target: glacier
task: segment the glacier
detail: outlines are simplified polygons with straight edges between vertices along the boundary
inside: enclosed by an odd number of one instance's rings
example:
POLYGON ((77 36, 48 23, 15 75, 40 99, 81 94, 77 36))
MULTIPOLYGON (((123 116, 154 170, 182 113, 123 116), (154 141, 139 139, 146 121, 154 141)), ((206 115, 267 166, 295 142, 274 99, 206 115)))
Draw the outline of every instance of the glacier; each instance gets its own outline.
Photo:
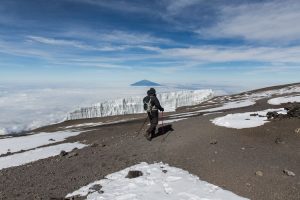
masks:
MULTIPOLYGON (((71 85, 73 86, 63 85, 48 86, 42 85, 27 85, 23 86, 19 85, 6 85, 0 88, 0 138, 8 134, 17 134, 27 132, 46 125, 57 123, 67 120, 70 113, 81 108, 94 106, 96 102, 102 102, 116 100, 124 98, 128 99, 135 96, 144 96, 149 87, 115 86, 109 86, 103 85, 99 86, 83 85, 71 85)), ((180 88, 164 86, 156 87, 158 94, 186 90, 191 90, 191 88, 180 88)), ((204 88, 197 88, 200 90, 204 88)), ((118 112, 121 114, 124 112, 118 112)))
MULTIPOLYGON (((118 115, 132 114, 141 113, 145 112, 143 108, 143 100, 144 96, 135 96, 133 97, 128 97, 112 100, 108 100, 100 102, 88 107, 83 107, 74 111, 69 113, 67 117, 67 120, 83 119, 88 118, 102 117, 118 115)), ((166 112, 175 111, 175 109, 179 107, 186 106, 196 105, 213 97, 215 93, 210 89, 205 89, 201 90, 187 90, 171 92, 168 92, 157 94, 157 98, 159 99, 161 104, 164 108, 166 112)))

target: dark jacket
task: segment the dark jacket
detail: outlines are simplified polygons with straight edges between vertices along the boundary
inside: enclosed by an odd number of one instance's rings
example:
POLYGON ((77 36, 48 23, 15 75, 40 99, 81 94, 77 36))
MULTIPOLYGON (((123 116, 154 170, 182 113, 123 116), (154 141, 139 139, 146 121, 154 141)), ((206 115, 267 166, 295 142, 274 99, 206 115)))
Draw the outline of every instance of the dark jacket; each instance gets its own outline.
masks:
POLYGON ((159 101, 155 94, 151 94, 149 95, 144 98, 144 102, 149 102, 149 101, 151 97, 151 105, 153 106, 152 110, 157 110, 157 109, 161 111, 164 111, 164 107, 163 109, 162 106, 161 106, 159 101))

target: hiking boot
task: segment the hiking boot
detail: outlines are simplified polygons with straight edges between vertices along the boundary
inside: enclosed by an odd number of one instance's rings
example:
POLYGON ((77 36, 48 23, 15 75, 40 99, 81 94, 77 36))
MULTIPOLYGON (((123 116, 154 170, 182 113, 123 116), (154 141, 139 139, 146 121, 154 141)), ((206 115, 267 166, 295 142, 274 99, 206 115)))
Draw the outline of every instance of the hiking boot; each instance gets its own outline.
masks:
POLYGON ((147 131, 144 135, 148 141, 151 141, 152 137, 152 134, 148 132, 147 131))

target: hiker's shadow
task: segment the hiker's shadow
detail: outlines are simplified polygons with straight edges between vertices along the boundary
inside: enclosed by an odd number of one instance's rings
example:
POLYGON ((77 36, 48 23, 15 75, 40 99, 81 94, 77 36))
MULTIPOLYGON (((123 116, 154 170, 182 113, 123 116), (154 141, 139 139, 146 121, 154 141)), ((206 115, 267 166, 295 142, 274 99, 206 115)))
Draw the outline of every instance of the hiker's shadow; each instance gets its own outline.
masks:
POLYGON ((158 128, 158 132, 154 135, 153 134, 152 138, 155 138, 163 135, 168 133, 172 131, 174 131, 174 129, 173 129, 171 124, 167 124, 169 125, 165 125, 158 128))

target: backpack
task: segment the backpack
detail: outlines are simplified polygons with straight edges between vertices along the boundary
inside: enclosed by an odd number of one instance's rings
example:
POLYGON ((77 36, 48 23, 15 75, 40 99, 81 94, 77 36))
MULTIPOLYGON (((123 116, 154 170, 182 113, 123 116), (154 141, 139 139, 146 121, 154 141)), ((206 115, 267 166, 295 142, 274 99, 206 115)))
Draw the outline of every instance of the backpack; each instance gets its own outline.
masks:
POLYGON ((144 106, 144 110, 148 112, 151 112, 153 107, 152 103, 152 99, 148 96, 146 96, 143 100, 144 106))

